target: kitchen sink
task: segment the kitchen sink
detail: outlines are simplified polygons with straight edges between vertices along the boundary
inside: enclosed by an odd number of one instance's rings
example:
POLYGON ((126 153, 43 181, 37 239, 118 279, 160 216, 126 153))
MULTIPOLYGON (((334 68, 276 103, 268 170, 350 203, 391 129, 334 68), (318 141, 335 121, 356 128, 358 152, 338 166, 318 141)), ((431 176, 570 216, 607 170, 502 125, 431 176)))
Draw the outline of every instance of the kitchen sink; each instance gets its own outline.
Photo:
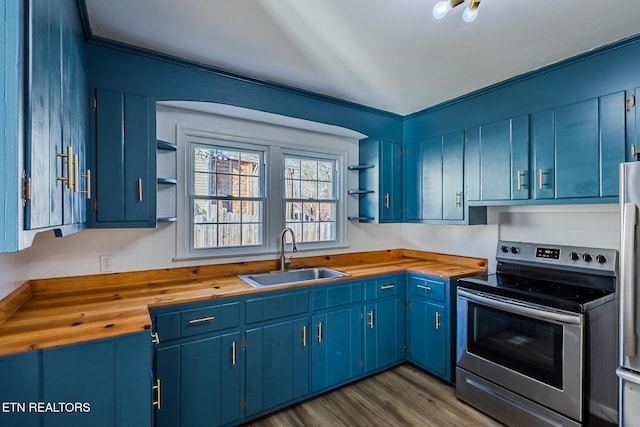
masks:
POLYGON ((237 275, 245 282, 255 287, 266 287, 313 281, 347 276, 349 274, 323 267, 309 268, 297 269, 256 274, 244 275, 237 275))

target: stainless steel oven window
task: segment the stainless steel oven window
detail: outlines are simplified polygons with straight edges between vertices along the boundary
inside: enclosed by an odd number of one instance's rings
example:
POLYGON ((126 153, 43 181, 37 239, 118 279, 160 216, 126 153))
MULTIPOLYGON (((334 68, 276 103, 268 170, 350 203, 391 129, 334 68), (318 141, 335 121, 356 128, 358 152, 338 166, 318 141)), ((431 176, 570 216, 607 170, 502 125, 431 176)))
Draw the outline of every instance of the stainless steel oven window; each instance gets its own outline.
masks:
POLYGON ((468 303, 469 321, 467 343, 469 352, 557 388, 561 389, 563 385, 563 359, 562 355, 563 337, 563 326, 556 324, 542 321, 472 303, 468 303))

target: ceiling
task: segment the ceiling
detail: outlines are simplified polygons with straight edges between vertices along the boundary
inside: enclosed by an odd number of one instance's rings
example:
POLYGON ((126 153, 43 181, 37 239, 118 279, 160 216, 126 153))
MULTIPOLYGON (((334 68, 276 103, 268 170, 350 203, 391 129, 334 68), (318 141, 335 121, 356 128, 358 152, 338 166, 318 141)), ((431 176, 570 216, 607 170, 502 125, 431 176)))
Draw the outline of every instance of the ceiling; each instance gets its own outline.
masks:
POLYGON ((93 36, 152 50, 263 80, 303 89, 403 115, 415 112, 490 85, 636 34, 640 32, 640 0, 482 0, 476 22, 466 23, 462 20, 463 4, 441 20, 433 19, 432 10, 436 0, 85 0, 91 29, 93 36))

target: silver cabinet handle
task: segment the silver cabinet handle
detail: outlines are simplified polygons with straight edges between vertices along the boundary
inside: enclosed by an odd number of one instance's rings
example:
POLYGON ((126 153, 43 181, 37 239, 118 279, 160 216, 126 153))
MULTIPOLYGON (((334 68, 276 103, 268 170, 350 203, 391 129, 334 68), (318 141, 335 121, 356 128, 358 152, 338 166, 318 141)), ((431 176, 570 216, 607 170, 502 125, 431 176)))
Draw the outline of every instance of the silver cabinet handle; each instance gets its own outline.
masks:
POLYGON ((154 332, 151 337, 152 337, 152 343, 154 344, 158 344, 160 343, 159 336, 157 332, 154 332))
POLYGON ((379 288, 382 290, 392 289, 396 286, 393 284, 386 284, 388 285, 383 285, 379 288))
POLYGON ((432 291, 432 288, 428 286, 422 285, 416 285, 418 288, 423 289, 427 291, 432 291))
POLYGON ((86 169, 86 174, 82 174, 80 175, 82 178, 86 178, 86 190, 83 190, 79 191, 83 194, 86 194, 87 199, 91 199, 91 173, 90 169, 86 169))
POLYGON ((517 189, 520 190, 522 189, 522 174, 521 170, 517 170, 517 189))
POLYGON ((143 183, 142 178, 138 178, 137 180, 138 192, 138 201, 141 202, 143 201, 143 183))
POLYGON ((305 347, 307 346, 307 327, 305 324, 302 328, 302 346, 305 347))
POLYGON ((318 343, 320 343, 322 342, 322 322, 319 322, 317 326, 317 330, 318 334, 317 333, 318 343))
POLYGON ((67 188, 72 189, 74 188, 74 182, 73 173, 74 169, 73 158, 73 149, 71 146, 67 146, 66 153, 57 153, 56 156, 61 157, 66 159, 66 176, 57 177, 57 180, 66 182, 67 188))
POLYGON ((79 180, 80 176, 79 171, 79 158, 78 154, 74 154, 73 159, 74 172, 73 189, 74 193, 79 191, 79 180))
POLYGON ((631 151, 631 156, 634 157, 637 155, 637 149, 635 144, 632 144, 630 149, 631 151))
POLYGON ((371 329, 375 328, 374 327, 374 311, 372 310, 368 312, 368 318, 369 316, 368 324, 371 329))
POLYGON ((460 207, 461 205, 461 192, 456 191, 454 194, 454 204, 456 207, 460 207))
POLYGON ((216 318, 213 316, 208 316, 204 317, 195 319, 192 319, 187 322, 190 324, 195 324, 207 322, 214 320, 216 318))
POLYGON ((385 208, 390 208, 390 193, 386 193, 385 196, 385 208))
POLYGON ((541 167, 539 170, 539 189, 542 190, 543 188, 543 170, 541 167))
POLYGON ((435 329, 438 330, 440 329, 440 314, 441 313, 437 312, 435 314, 435 329))
POLYGON ((231 347, 231 362, 232 366, 235 366, 237 361, 236 356, 236 343, 237 342, 233 341, 231 347))
POLYGON ((624 312, 624 316, 622 320, 623 336, 623 345, 624 355, 630 357, 637 357, 637 337, 635 329, 636 307, 635 308, 636 294, 635 284, 636 272, 636 268, 634 256, 634 248, 637 232, 637 207, 635 203, 625 203, 622 208, 623 210, 623 215, 621 251, 622 255, 621 266, 622 266, 621 277, 621 301, 624 312))
POLYGON ((160 379, 156 379, 156 384, 152 388, 156 393, 156 399, 157 400, 153 401, 152 406, 155 406, 159 411, 161 408, 161 381, 160 379))

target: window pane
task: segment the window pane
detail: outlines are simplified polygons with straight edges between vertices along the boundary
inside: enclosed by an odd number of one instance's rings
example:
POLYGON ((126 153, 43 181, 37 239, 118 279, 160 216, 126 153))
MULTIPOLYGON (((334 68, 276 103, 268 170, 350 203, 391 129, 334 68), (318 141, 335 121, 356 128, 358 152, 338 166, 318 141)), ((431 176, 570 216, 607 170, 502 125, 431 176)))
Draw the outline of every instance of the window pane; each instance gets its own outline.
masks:
POLYGON ((242 201, 241 204, 241 223, 260 223, 262 218, 262 208, 263 202, 253 201, 242 201))
POLYGON ((310 160, 301 160, 301 178, 311 180, 317 180, 318 175, 317 174, 317 170, 318 162, 310 160))
POLYGON ((217 247, 217 225, 202 225, 198 224, 194 226, 194 248, 199 249, 212 248, 217 247))
POLYGON ((298 222, 302 221, 302 202, 287 202, 285 205, 285 222, 298 222))
POLYGON ((302 208, 303 206, 303 221, 307 222, 311 222, 318 221, 319 207, 319 203, 303 203, 302 208))
POLYGON ((318 180, 321 181, 332 181, 333 179, 333 163, 331 162, 318 162, 318 180))
POLYGON ((300 185, 300 181, 296 180, 285 179, 285 192, 284 197, 287 198, 301 198, 300 185))
POLYGON ((302 181, 301 184, 301 198, 306 199, 316 199, 318 198, 317 187, 317 182, 315 181, 302 181))
POLYGON ((319 203, 319 221, 336 221, 336 216, 335 212, 336 208, 336 203, 319 203))
POLYGON ((333 183, 329 182, 319 182, 318 185, 318 194, 317 198, 320 199, 332 199, 334 198, 333 193, 333 183))
POLYGON ((332 241, 336 240, 335 233, 335 222, 322 222, 318 225, 320 226, 320 234, 319 241, 332 241))
POLYGON ((300 179, 300 159, 298 159, 287 157, 285 160, 285 179, 300 179))
POLYGON ((240 181, 239 194, 236 196, 243 197, 249 197, 247 198, 259 197, 261 196, 260 185, 261 181, 259 177, 249 176, 241 176, 240 181))

